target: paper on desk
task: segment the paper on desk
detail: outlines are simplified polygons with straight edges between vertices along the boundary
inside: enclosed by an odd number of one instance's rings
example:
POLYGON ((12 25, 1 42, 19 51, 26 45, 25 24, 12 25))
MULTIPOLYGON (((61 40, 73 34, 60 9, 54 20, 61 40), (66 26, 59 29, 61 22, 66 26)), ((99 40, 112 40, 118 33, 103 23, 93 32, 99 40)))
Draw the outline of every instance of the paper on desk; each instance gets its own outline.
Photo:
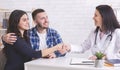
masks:
POLYGON ((70 65, 94 65, 94 60, 89 60, 85 58, 71 58, 70 65))

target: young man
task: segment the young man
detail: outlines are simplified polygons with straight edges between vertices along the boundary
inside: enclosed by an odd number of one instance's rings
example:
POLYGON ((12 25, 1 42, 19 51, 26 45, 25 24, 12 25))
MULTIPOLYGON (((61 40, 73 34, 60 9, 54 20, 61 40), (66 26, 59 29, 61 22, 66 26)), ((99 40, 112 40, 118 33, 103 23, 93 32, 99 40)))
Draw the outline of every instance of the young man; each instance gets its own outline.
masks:
MULTIPOLYGON (((31 44, 33 49, 37 51, 40 50, 52 47, 60 43, 63 43, 62 39, 56 30, 49 28, 49 22, 48 17, 45 11, 46 10, 41 9, 37 9, 32 12, 32 16, 33 20, 36 25, 36 26, 29 30, 29 35, 31 44)), ((59 52, 57 51, 53 53, 48 55, 48 58, 52 58, 64 56, 65 54, 69 49, 70 48, 66 45, 63 45, 63 50, 59 52)), ((12 44, 16 41, 16 37, 14 36, 10 36, 14 34, 15 33, 10 33, 3 36, 3 41, 5 41, 7 43, 12 44)))

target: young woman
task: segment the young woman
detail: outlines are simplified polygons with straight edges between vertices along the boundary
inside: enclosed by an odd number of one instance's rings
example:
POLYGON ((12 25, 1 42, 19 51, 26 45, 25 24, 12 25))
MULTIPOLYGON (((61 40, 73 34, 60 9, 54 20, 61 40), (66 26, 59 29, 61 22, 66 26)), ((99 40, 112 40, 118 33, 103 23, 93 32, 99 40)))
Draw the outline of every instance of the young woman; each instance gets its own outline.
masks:
MULTIPOLYGON (((113 59, 120 58, 120 26, 116 18, 112 8, 110 6, 106 5, 100 5, 96 7, 95 13, 93 18, 95 22, 96 29, 91 32, 88 38, 81 46, 82 47, 79 47, 75 49, 73 51, 77 51, 84 52, 89 49, 91 49, 91 51, 93 55, 93 56, 89 58, 91 59, 96 59, 96 57, 94 56, 96 52, 101 52, 105 54, 106 59, 113 59)), ((75 47, 71 47, 71 49, 72 50, 72 48, 76 48, 75 47)))
POLYGON ((11 14, 9 18, 9 25, 7 31, 7 33, 15 33, 16 37, 17 35, 17 40, 13 45, 5 43, 4 44, 5 48, 4 46, 4 51, 6 55, 7 59, 7 60, 4 70, 24 70, 24 63, 33 59, 34 59, 47 56, 49 54, 61 49, 62 48, 62 44, 58 44, 58 45, 48 49, 46 49, 39 51, 34 51, 31 46, 29 41, 29 37, 28 36, 27 31, 29 28, 28 16, 27 16, 26 12, 25 12, 21 10, 14 10, 11 14))

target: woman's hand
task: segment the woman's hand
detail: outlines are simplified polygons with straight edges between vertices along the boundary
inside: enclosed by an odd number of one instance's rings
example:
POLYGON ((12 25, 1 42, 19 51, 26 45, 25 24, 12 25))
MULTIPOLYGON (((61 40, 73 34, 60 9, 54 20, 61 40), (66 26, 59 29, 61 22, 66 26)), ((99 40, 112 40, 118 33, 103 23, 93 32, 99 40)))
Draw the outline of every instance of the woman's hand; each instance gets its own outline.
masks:
POLYGON ((62 50, 63 46, 63 43, 59 43, 61 44, 58 44, 55 46, 57 51, 62 50))
POLYGON ((64 44, 59 44, 58 47, 58 51, 62 54, 64 54, 70 51, 71 48, 70 45, 64 44))
POLYGON ((49 59, 56 58, 56 57, 55 53, 52 53, 48 55, 48 57, 49 59))

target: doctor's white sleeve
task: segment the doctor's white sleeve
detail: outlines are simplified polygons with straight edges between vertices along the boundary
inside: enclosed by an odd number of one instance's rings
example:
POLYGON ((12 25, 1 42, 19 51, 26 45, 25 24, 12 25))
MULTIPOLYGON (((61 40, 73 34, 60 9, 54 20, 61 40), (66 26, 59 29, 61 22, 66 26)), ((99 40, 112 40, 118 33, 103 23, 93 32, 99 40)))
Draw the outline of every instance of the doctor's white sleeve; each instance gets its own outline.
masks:
POLYGON ((120 59, 120 29, 116 29, 115 32, 116 32, 116 36, 115 47, 115 57, 116 59, 120 59))
POLYGON ((94 37, 93 32, 93 30, 89 35, 87 39, 79 46, 75 45, 71 45, 71 52, 74 52, 83 53, 87 50, 91 48, 92 38, 94 37))

